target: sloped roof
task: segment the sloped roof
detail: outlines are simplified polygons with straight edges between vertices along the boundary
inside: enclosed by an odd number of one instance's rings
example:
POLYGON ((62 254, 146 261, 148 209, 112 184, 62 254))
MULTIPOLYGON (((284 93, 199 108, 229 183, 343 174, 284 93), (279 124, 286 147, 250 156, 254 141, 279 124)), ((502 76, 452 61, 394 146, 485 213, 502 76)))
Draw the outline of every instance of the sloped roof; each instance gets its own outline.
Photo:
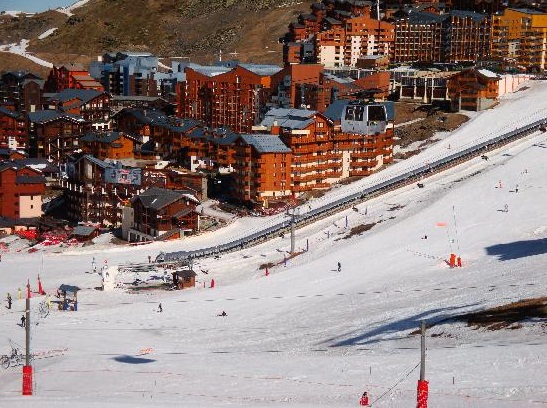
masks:
POLYGON ((19 184, 42 184, 46 183, 46 181, 45 177, 41 175, 39 176, 32 176, 22 175, 20 176, 16 176, 16 183, 19 184))
POLYGON ((478 69, 477 71, 482 75, 485 77, 492 79, 496 79, 499 80, 500 78, 500 76, 493 72, 489 70, 485 69, 478 69))
POLYGON ((0 106, 0 114, 3 114, 12 118, 18 118, 19 116, 18 112, 13 111, 6 108, 2 106, 0 106))
POLYGON ((281 67, 276 65, 270 64, 251 64, 239 63, 238 65, 245 69, 254 73, 261 76, 270 76, 281 71, 282 69, 281 67))
POLYGON ((90 89, 73 89, 67 88, 60 92, 55 95, 51 100, 57 100, 63 103, 75 99, 79 99, 84 104, 101 95, 106 92, 90 89))
POLYGON ((313 110, 281 108, 274 108, 267 112, 265 117, 262 121, 260 125, 270 128, 276 123, 279 126, 292 129, 302 129, 314 122, 314 117, 318 112, 313 110))
POLYGON ((132 198, 132 203, 139 199, 144 207, 159 210, 181 199, 189 199, 192 201, 199 203, 199 200, 191 193, 187 191, 177 191, 156 187, 152 187, 138 195, 132 198))
POLYGON ((260 153, 290 153, 291 149, 286 146, 277 135, 261 134, 243 134, 239 136, 248 144, 251 145, 260 153))
POLYGON ((95 227, 83 225, 77 225, 72 232, 73 235, 82 236, 86 237, 90 235, 98 229, 95 227))
POLYGON ((28 115, 29 121, 33 123, 39 123, 41 124, 51 122, 60 119, 69 120, 75 122, 85 122, 84 118, 80 116, 55 110, 39 110, 41 111, 29 112, 28 115))
POLYGON ((79 140, 86 142, 91 142, 96 141, 102 143, 111 143, 119 139, 123 135, 119 132, 108 132, 102 133, 88 132, 79 140))

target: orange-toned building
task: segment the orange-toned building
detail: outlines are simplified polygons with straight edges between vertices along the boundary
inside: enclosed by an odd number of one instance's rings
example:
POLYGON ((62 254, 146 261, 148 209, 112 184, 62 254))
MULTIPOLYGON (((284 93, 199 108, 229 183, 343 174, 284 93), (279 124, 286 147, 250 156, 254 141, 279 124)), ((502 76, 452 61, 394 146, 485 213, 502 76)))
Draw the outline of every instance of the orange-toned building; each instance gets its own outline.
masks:
POLYGON ((390 56, 394 37, 394 27, 391 23, 371 18, 371 2, 359 1, 333 0, 325 0, 321 3, 313 3, 311 7, 311 13, 299 15, 298 20, 289 25, 289 30, 284 39, 284 48, 283 55, 285 65, 291 64, 317 62, 327 67, 333 67, 356 66, 358 58, 364 55, 382 54, 390 56), (309 45, 313 46, 313 51, 308 49, 309 45))
POLYGON ((68 64, 58 67, 54 65, 49 74, 44 87, 45 92, 59 92, 65 89, 91 89, 100 91, 104 91, 103 86, 92 77, 90 75, 88 71, 80 64, 68 64))
POLYGON ((24 115, 11 110, 4 107, 0 106, 0 148, 20 149, 24 150, 28 149, 28 135, 26 123, 26 119, 24 115))
POLYGON ((195 210, 200 201, 189 191, 176 191, 156 187, 152 187, 131 199, 131 205, 134 210, 132 227, 129 231, 129 241, 141 241, 171 239, 182 237, 185 232, 190 232, 197 231, 199 224, 199 216, 195 210))
POLYGON ((271 76, 280 71, 280 67, 272 65, 239 64, 232 68, 224 66, 203 66, 192 64, 185 68, 186 80, 178 84, 177 98, 178 100, 177 113, 180 117, 202 121, 206 126, 213 127, 228 128, 236 132, 247 132, 261 120, 271 89, 271 76))
POLYGON ((497 74, 485 69, 466 69, 450 77, 447 82, 448 95, 451 103, 451 107, 453 111, 465 110, 478 111, 490 108, 496 103, 499 95, 499 84, 500 78, 497 74))
POLYGON ((5 162, 0 164, 0 216, 15 219, 41 217, 42 196, 45 190, 46 179, 40 171, 31 168, 24 165, 20 165, 14 162, 5 162))
POLYGON ((267 207, 269 201, 291 196, 290 180, 291 174, 291 150, 281 140, 278 136, 270 134, 242 134, 235 140, 235 160, 233 176, 234 180, 234 198, 247 202, 259 203, 267 207))
POLYGON ((520 9, 508 8, 501 13, 493 16, 492 43, 492 56, 494 60, 505 61, 507 65, 524 70, 530 70, 541 71, 546 69, 547 65, 547 13, 529 9, 520 9))
POLYGON ((287 109, 279 108, 270 110, 260 126, 255 127, 255 131, 261 131, 279 135, 281 139, 292 151, 292 162, 290 170, 291 178, 291 190, 295 193, 330 187, 331 183, 342 177, 341 166, 342 154, 335 149, 333 141, 333 123, 325 116, 317 111, 298 109, 287 109))
POLYGON ((87 132, 79 141, 82 149, 85 154, 90 154, 93 156, 102 160, 107 159, 115 159, 134 158, 135 139, 121 132, 105 132, 101 133, 91 132, 87 132))
POLYGON ((371 18, 369 14, 359 16, 344 18, 344 15, 340 14, 339 19, 327 18, 328 28, 316 34, 316 50, 317 62, 322 64, 326 67, 355 67, 359 58, 366 55, 390 55, 395 38, 394 32, 395 26, 388 22, 382 21, 371 18))

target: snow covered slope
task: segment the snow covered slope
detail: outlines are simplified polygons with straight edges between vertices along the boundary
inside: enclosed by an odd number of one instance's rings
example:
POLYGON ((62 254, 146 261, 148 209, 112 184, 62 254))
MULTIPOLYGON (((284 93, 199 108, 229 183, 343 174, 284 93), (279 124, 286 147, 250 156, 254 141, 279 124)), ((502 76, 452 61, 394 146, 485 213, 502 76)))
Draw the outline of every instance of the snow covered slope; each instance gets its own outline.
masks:
MULTIPOLYGON (((479 330, 449 319, 457 315, 526 298, 545 296, 547 252, 547 168, 547 134, 538 133, 491 154, 488 162, 479 158, 424 181, 425 189, 409 186, 327 219, 297 231, 297 248, 309 250, 283 263, 291 244, 287 236, 216 259, 200 260, 196 266, 198 285, 193 290, 131 293, 97 291, 101 276, 90 273, 92 258, 110 265, 132 261, 144 262, 156 252, 204 246, 259 227, 270 220, 240 219, 222 231, 179 242, 152 244, 136 248, 90 249, 62 253, 4 254, 0 267, 0 289, 16 298, 16 290, 30 280, 34 288, 38 272, 49 293, 62 283, 81 286, 78 312, 53 311, 44 319, 36 312, 41 298, 32 298, 32 347, 35 354, 35 396, 21 397, 21 367, 0 371, 0 405, 14 407, 70 406, 147 407, 205 407, 226 406, 249 407, 355 407, 362 392, 368 390, 376 407, 407 407, 415 405, 419 357, 419 336, 413 335, 422 320, 434 325, 428 332, 426 377, 430 382, 430 407, 539 407, 547 405, 546 322, 530 319, 517 330, 479 330), (463 267, 450 269, 446 262, 451 252, 462 257, 463 267), (366 224, 371 228, 358 236, 350 231, 366 224), (265 277, 261 264, 274 263, 265 277), (161 301, 164 313, 156 312, 161 301), (226 318, 216 315, 226 310, 226 318)), ((506 99, 497 108, 478 115, 472 121, 420 155, 372 177, 383 178, 397 166, 408 166, 432 159, 449 145, 454 150, 489 132, 511 129, 527 116, 545 114, 547 84, 538 82, 506 99)), ((24 330, 17 325, 24 309, 24 300, 15 300, 13 309, 1 309, 0 352, 8 352, 8 338, 24 346, 24 330)), ((342 187, 321 198, 327 200, 341 193, 342 187)), ((349 190, 371 182, 368 178, 349 190)))

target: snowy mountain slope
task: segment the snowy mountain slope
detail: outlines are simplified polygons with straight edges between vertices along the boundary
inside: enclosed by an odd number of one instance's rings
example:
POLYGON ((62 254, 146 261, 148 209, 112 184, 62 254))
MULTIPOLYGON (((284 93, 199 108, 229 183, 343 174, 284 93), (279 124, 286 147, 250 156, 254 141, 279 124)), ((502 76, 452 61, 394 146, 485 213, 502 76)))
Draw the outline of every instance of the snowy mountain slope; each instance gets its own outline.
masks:
MULTIPOLYGON (((216 259, 200 260, 197 264, 199 286, 188 291, 127 293, 95 291, 101 277, 90 273, 92 257, 111 264, 143 260, 165 248, 176 248, 181 243, 155 244, 135 248, 53 254, 5 254, 0 265, 0 288, 12 293, 29 278, 34 287, 39 272, 47 291, 65 282, 81 286, 79 312, 52 311, 44 320, 35 313, 39 298, 33 298, 33 349, 39 356, 35 361, 35 397, 21 397, 21 368, 0 371, 0 404, 14 407, 55 406, 163 406, 206 407, 222 406, 355 407, 362 392, 368 390, 376 407, 407 407, 415 404, 419 356, 419 336, 411 335, 423 320, 436 325, 429 330, 426 376, 430 383, 430 406, 461 407, 537 407, 547 404, 545 321, 528 320, 521 329, 492 331, 472 328, 450 317, 527 298, 545 296, 547 251, 546 176, 547 134, 538 133, 490 154, 488 162, 479 158, 424 181, 425 189, 409 186, 358 206, 359 212, 349 210, 297 231, 297 248, 310 250, 282 263, 290 246, 289 236, 216 259), (446 262, 451 251, 462 257, 463 267, 450 269, 446 262), (369 231, 348 238, 351 228, 364 224, 374 224, 369 231), (266 278, 259 266, 267 262, 278 263, 266 278), (217 283, 215 289, 203 288, 213 277, 217 283), (163 313, 156 312, 159 301, 163 306, 163 313), (337 261, 343 270, 336 273, 337 261), (224 309, 226 317, 216 316, 224 309)), ((449 142, 453 150, 466 144, 491 122, 499 129, 510 129, 525 106, 542 109, 544 84, 534 82, 531 89, 517 93, 494 110, 483 113, 461 129, 413 160, 419 163, 441 153, 449 142)), ((2 309, 0 347, 7 352, 7 337, 23 345, 24 331, 17 325, 23 309, 23 300, 16 300, 12 310, 2 309)), ((237 220, 224 231, 181 242, 185 248, 202 245, 259 227, 262 219, 237 220)), ((398 166, 412 166, 411 160, 386 169, 388 173, 398 166)), ((320 201, 342 193, 339 187, 320 201)), ((119 278, 128 282, 135 277, 128 274, 119 278)))

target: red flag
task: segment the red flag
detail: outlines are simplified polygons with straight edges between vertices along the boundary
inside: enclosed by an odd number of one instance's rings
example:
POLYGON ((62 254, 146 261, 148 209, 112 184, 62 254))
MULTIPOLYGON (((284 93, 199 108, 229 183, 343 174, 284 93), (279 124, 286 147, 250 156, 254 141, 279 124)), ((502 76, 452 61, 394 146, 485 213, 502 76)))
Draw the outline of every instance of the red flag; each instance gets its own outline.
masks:
POLYGON ((447 223, 445 222, 438 222, 437 221, 436 226, 441 227, 446 227, 447 225, 447 223))

